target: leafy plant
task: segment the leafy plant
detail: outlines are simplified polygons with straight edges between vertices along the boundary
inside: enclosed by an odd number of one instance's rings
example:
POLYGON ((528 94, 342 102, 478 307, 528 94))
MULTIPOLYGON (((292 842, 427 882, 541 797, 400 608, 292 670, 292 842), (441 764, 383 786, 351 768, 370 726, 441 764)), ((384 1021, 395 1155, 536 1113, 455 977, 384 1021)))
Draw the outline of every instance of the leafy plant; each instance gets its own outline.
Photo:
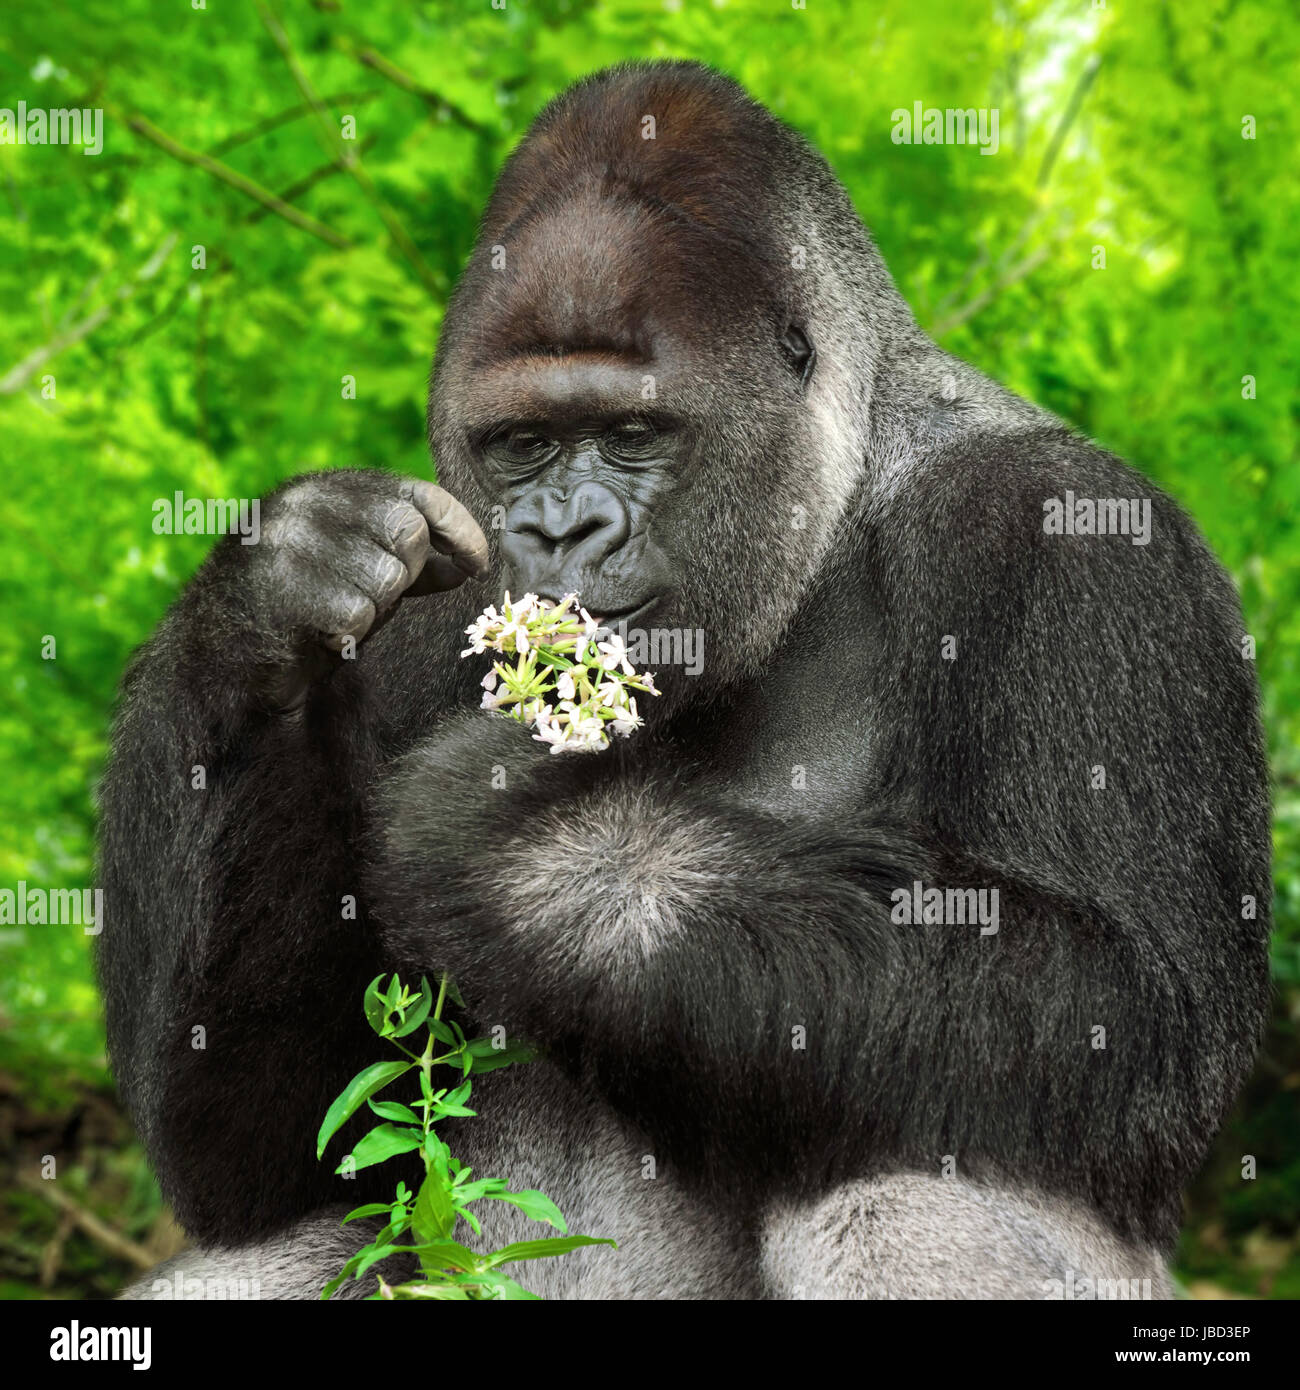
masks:
POLYGON ((443 1020, 442 1009, 453 988, 444 974, 435 1000, 426 978, 414 994, 394 973, 386 989, 378 976, 365 991, 365 1013, 372 1029, 408 1059, 375 1063, 354 1077, 330 1107, 318 1133, 318 1159, 339 1128, 365 1103, 382 1121, 359 1141, 335 1171, 352 1172, 402 1154, 419 1152, 426 1174, 416 1194, 399 1181, 393 1202, 366 1204, 349 1213, 344 1222, 383 1215, 387 1222, 370 1243, 358 1250, 321 1292, 327 1300, 349 1277, 358 1279, 392 1256, 416 1256, 422 1273, 419 1279, 391 1285, 377 1272, 378 1288, 371 1299, 530 1300, 537 1298, 501 1270, 509 1263, 563 1255, 584 1246, 617 1244, 612 1239, 570 1234, 556 1203, 539 1190, 508 1191, 505 1179, 472 1179, 472 1169, 460 1163, 432 1127, 440 1119, 476 1115, 469 1105, 473 1076, 532 1059, 532 1051, 516 1043, 484 1037, 469 1041, 455 1020, 443 1020), (452 1238, 460 1219, 481 1236, 481 1225, 469 1207, 483 1200, 510 1202, 532 1219, 555 1227, 562 1235, 512 1243, 490 1252, 477 1252, 452 1238), (378 1093, 412 1071, 418 1074, 421 1095, 409 1103, 374 1099, 378 1093), (434 1068, 442 1065, 459 1072, 457 1085, 435 1088, 434 1068), (418 1054, 401 1041, 424 1027, 426 1044, 418 1054))

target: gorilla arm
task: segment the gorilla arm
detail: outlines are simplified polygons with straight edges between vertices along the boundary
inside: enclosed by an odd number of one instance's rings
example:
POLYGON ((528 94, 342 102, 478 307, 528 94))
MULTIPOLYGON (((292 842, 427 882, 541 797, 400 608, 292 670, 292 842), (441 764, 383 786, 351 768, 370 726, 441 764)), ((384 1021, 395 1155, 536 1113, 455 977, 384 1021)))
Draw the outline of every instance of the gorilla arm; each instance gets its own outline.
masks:
MULTIPOLYGON (((620 775, 596 758, 533 756, 516 725, 480 717, 452 724, 397 765, 384 792, 386 837, 371 890, 392 951, 413 968, 450 971, 480 1023, 550 1046, 559 1059, 582 1069, 681 1166, 707 1185, 757 1179, 769 1191, 818 1191, 883 1159, 936 1171, 944 1154, 958 1150, 965 1172, 1041 1154, 1041 1179, 1049 1186, 1080 1174, 1097 1155, 1073 1147, 1078 1112, 1115 1086, 1157 1095, 1175 1060, 1164 1037, 1154 1056, 1136 1047, 1094 1057, 1087 1045, 1095 1004, 1076 985, 1127 949, 1067 906, 1003 882, 1000 934, 981 938, 978 926, 899 925, 891 921, 891 892, 931 877, 930 858, 910 835, 881 816, 833 831, 723 804, 672 779, 620 775), (506 771, 507 789, 484 792, 492 765, 506 771)), ((1117 1031, 1185 1010, 1177 985, 1130 953, 1128 994, 1106 1001, 1117 1031)), ((1122 1117, 1100 1113, 1091 1144, 1123 1153, 1122 1117)))
MULTIPOLYGON (((460 532, 440 533, 442 516, 461 517, 433 486, 380 473, 338 471, 295 480, 264 501, 262 543, 245 548, 233 534, 220 542, 128 673, 102 794, 99 870, 107 914, 98 956, 114 1075, 180 1221, 198 1241, 236 1242, 263 1233, 342 1193, 311 1142, 327 1107, 347 1079, 373 1058, 374 1042, 359 1008, 364 986, 382 967, 371 925, 345 907, 359 897, 358 843, 366 793, 379 757, 378 702, 356 663, 338 659, 339 633, 361 639, 391 612, 400 592, 449 587, 466 576, 443 574, 429 537, 452 550, 460 532)), ((341 1197, 358 1199, 373 1175, 363 1172, 341 1197)), ((426 686, 446 677, 437 669, 419 676, 426 686)))

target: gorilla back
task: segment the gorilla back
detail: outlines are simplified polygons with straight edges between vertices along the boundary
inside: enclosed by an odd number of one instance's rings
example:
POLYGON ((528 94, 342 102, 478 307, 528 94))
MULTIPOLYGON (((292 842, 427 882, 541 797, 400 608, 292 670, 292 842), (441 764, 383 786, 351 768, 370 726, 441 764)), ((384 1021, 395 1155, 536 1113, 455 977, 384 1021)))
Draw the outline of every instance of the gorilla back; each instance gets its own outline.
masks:
MULTIPOLYGON (((345 1184, 314 1162, 311 1139, 333 1094, 376 1055, 358 1001, 379 969, 452 973, 475 1027, 500 1026, 539 1045, 546 1060, 481 1082, 478 1119, 447 1127, 447 1142, 478 1171, 551 1192, 575 1229, 618 1238, 622 1247, 543 1263, 538 1290, 564 1296, 1042 1296, 1068 1276, 1163 1281, 1183 1188, 1250 1066, 1267 1009, 1268 799, 1255 687, 1234 590, 1188 518, 1142 476, 934 346, 917 327, 841 187, 819 155, 726 79, 690 63, 612 68, 574 87, 546 108, 502 172, 441 335, 428 417, 442 487, 365 470, 292 479, 264 502, 261 545, 219 544, 129 672, 103 797, 101 966, 116 1075, 172 1203, 192 1236, 290 1297, 337 1269, 336 1207, 392 1195, 389 1164, 345 1184), (551 757, 515 723, 473 712, 481 672, 456 659, 466 622, 504 590, 579 595, 610 626, 705 635, 703 673, 665 672, 641 733, 594 758, 551 757), (1046 521, 1099 515, 1146 517, 1141 536, 1046 521)), ((505 1216, 484 1237, 526 1233, 505 1216)))

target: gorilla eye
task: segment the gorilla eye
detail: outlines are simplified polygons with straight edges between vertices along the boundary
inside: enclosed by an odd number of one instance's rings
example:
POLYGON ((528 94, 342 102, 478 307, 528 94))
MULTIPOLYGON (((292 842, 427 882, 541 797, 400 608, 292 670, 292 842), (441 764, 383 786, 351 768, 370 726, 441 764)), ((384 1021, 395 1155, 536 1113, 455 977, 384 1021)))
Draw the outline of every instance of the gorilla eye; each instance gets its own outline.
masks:
POLYGON ((506 428, 491 436, 485 444, 485 452, 504 467, 517 470, 539 465, 547 460, 554 452, 555 444, 550 438, 533 426, 521 425, 506 428))
POLYGON ((656 458, 661 452, 661 438, 658 430, 649 421, 634 419, 611 426, 606 432, 602 440, 603 451, 613 462, 640 463, 656 458))

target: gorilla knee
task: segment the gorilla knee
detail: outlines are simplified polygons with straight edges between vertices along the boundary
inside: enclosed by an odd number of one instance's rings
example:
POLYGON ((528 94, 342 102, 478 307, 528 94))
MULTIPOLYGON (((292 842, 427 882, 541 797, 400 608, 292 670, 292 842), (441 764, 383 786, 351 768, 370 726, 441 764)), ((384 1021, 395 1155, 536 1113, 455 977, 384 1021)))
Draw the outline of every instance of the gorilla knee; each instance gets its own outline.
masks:
MULTIPOLYGON (((342 1207, 313 1214, 277 1236, 243 1246, 221 1249, 184 1251, 156 1267, 121 1294, 121 1299, 137 1301, 280 1300, 318 1299, 325 1284, 339 1273, 346 1261, 379 1230, 375 1223, 359 1222, 339 1225, 347 1209, 342 1207)), ((349 1280, 333 1295, 334 1299, 361 1299, 375 1291, 374 1280, 349 1280)), ((414 1273, 414 1260, 386 1260, 381 1271, 390 1282, 398 1282, 414 1273)))
POLYGON ((767 1215, 762 1236, 763 1277, 769 1297, 805 1299, 1165 1299, 1173 1293, 1159 1254, 1122 1242, 1086 1207, 1027 1189, 1016 1191, 918 1174, 896 1174, 845 1184, 817 1202, 775 1208, 767 1215))

